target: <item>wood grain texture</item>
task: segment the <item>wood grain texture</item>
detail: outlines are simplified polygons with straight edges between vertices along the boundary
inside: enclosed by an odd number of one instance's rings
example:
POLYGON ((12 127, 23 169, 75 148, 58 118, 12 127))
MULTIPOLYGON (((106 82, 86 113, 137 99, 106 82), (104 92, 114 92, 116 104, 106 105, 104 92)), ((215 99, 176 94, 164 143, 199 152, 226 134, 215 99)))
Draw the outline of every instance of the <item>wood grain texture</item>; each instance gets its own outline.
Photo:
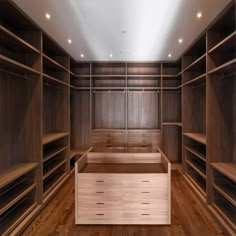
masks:
POLYGON ((95 234, 99 236, 104 236, 137 235, 141 236, 172 235, 176 236, 189 235, 195 236, 202 235, 208 235, 212 236, 219 235, 224 235, 221 229, 209 212, 205 209, 199 199, 195 195, 185 181, 182 176, 178 171, 172 171, 172 224, 169 226, 136 226, 138 225, 129 226, 119 225, 115 226, 101 225, 99 226, 95 225, 91 226, 75 225, 74 187, 74 178, 71 178, 58 193, 55 197, 26 230, 22 235, 32 236, 35 235, 53 235, 58 234, 66 236, 67 235, 78 235, 91 236, 95 234))
POLYGON ((78 91, 72 90, 71 93, 71 148, 74 149, 85 149, 90 147, 90 92, 88 91, 78 91))
POLYGON ((95 93, 94 96, 94 128, 125 128, 125 99, 124 92, 116 93, 101 92, 99 93, 95 93))

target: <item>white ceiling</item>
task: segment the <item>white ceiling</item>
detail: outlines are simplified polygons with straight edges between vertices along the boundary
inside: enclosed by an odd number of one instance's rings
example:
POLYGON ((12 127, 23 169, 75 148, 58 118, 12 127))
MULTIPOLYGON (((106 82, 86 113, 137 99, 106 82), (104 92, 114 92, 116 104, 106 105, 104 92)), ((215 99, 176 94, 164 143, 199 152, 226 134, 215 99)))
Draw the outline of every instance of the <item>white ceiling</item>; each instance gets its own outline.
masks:
POLYGON ((167 54, 172 53, 172 60, 176 60, 203 31, 209 24, 225 7, 231 0, 12 0, 24 11, 68 52, 73 57, 77 60, 92 61, 161 61, 170 60, 167 54), (51 18, 49 21, 44 17, 46 12, 51 14, 51 18), (197 19, 196 15, 200 10, 203 15, 201 19, 197 19), (177 42, 180 37, 184 39, 181 45, 177 42), (128 30, 125 34, 121 32, 122 28, 128 30), (72 39, 72 44, 67 43, 68 38, 72 39), (84 58, 79 57, 84 53, 84 58), (112 58, 108 55, 113 54, 112 58))

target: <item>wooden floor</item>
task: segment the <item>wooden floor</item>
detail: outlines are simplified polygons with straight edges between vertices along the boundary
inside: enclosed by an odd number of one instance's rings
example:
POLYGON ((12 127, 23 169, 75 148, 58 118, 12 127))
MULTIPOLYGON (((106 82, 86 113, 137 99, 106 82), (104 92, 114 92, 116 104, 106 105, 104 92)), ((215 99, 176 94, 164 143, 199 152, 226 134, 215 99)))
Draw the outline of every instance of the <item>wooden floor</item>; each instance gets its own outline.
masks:
POLYGON ((172 170, 172 222, 171 226, 101 226, 76 226, 74 223, 75 219, 74 214, 75 209, 74 204, 74 178, 72 177, 64 186, 41 213, 26 230, 22 235, 43 236, 55 235, 70 236, 147 236, 167 236, 172 235, 176 236, 180 235, 193 236, 207 236, 224 235, 221 229, 191 190, 178 170, 172 170))

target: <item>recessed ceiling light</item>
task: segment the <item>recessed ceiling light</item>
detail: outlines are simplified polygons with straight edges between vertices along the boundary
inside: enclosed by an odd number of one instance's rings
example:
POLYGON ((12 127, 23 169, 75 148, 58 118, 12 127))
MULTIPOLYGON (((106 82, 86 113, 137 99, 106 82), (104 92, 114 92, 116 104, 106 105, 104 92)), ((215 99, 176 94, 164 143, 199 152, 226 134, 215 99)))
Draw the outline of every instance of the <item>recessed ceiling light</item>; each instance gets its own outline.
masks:
POLYGON ((108 55, 111 57, 113 57, 113 54, 108 55))
POLYGON ((83 58, 84 58, 84 54, 81 54, 80 57, 83 58))
POLYGON ((170 54, 169 52, 168 57, 171 58, 172 56, 171 52, 170 54))
POLYGON ((50 19, 51 17, 52 16, 48 13, 45 14, 46 19, 50 19))
POLYGON ((68 39, 68 43, 71 44, 72 42, 72 40, 70 39, 68 39))
POLYGON ((202 16, 202 12, 198 12, 197 14, 197 18, 199 18, 199 20, 202 16))
POLYGON ((180 43, 178 44, 182 44, 183 43, 183 39, 181 38, 179 38, 178 42, 180 43))

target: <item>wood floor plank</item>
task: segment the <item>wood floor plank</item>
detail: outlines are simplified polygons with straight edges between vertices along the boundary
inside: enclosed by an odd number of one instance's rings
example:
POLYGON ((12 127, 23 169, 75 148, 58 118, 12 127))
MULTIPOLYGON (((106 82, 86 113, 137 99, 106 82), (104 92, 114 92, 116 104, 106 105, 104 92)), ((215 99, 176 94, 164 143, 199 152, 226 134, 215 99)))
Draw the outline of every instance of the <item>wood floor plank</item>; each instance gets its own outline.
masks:
POLYGON ((74 202, 74 177, 70 178, 64 186, 46 207, 24 232, 23 236, 42 236, 40 235, 51 236, 57 235, 64 236, 157 236, 155 235, 162 236, 209 236, 224 235, 222 230, 211 215, 202 204, 192 191, 178 170, 172 170, 172 224, 169 226, 158 226, 152 225, 148 226, 138 225, 125 226, 121 225, 96 225, 90 226, 86 225, 74 225, 75 219, 74 215, 75 211, 74 202))

